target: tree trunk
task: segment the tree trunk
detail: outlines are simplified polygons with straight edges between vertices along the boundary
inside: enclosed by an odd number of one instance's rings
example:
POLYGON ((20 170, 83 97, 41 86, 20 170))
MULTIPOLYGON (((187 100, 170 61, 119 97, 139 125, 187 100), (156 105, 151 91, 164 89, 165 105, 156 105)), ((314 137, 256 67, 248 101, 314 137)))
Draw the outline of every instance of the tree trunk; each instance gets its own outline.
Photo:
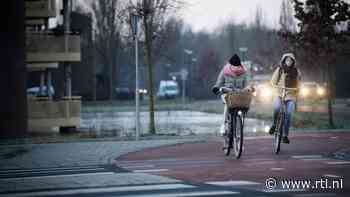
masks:
POLYGON ((0 137, 24 137, 27 131, 27 105, 26 88, 27 72, 25 62, 25 13, 24 0, 11 1, 5 1, 2 6, 2 11, 6 17, 2 17, 2 28, 4 28, 0 34, 1 46, 0 51, 1 67, 2 71, 0 73, 0 88, 2 92, 0 99, 1 110, 0 115, 0 137))
MULTIPOLYGON (((95 55, 91 55, 92 67, 92 87, 93 85, 92 90, 92 100, 95 101, 97 100, 97 80, 96 65, 97 61, 96 60, 95 55)), ((96 53, 95 50, 92 50, 94 54, 96 53)), ((95 46, 91 47, 94 49, 95 46)))
POLYGON ((108 59, 109 65, 108 64, 109 68, 109 100, 112 101, 113 99, 113 82, 114 78, 113 73, 114 68, 113 70, 114 64, 112 50, 110 49, 112 49, 110 41, 107 41, 107 50, 108 48, 107 53, 109 54, 108 57, 109 61, 108 59))
POLYGON ((110 67, 110 71, 109 82, 109 100, 112 101, 113 99, 113 66, 111 63, 110 67))
POLYGON ((333 129, 334 128, 335 128, 334 120, 333 115, 333 108, 334 92, 334 75, 333 70, 330 65, 327 65, 328 75, 328 80, 327 84, 328 88, 328 111, 329 123, 329 127, 333 129))
POLYGON ((146 52, 145 56, 146 60, 146 64, 148 65, 148 80, 149 98, 149 102, 150 100, 149 107, 149 120, 150 118, 149 127, 149 132, 153 134, 157 133, 156 132, 155 126, 154 109, 154 100, 153 81, 153 74, 152 55, 152 50, 151 52, 152 46, 152 39, 150 33, 152 32, 148 23, 147 18, 148 17, 143 17, 145 29, 145 42, 146 40, 145 47, 145 52, 146 52))

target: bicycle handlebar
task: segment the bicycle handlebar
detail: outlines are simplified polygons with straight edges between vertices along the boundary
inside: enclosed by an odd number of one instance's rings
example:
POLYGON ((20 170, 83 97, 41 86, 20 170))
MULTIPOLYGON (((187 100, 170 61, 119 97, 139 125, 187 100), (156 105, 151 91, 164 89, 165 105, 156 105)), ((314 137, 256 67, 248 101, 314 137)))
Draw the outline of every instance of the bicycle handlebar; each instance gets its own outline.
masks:
POLYGON ((271 85, 275 88, 278 88, 288 90, 292 90, 296 91, 300 89, 298 88, 289 88, 281 86, 273 85, 271 85))
POLYGON ((221 87, 219 90, 219 92, 223 93, 236 92, 243 92, 247 91, 250 92, 254 92, 254 89, 250 90, 251 89, 237 89, 225 87, 221 87))
POLYGON ((212 87, 212 92, 216 95, 223 94, 231 92, 245 92, 243 91, 253 92, 255 91, 254 87, 250 87, 250 89, 245 88, 243 89, 239 89, 224 87, 219 87, 216 86, 212 87))

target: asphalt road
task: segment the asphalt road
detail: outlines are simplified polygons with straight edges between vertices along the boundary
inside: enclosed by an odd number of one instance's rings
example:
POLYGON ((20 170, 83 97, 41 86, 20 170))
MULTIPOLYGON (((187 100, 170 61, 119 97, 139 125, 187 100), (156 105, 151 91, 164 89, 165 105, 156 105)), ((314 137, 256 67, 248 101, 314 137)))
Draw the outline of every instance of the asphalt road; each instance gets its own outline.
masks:
POLYGON ((210 188, 216 191, 230 191, 242 196, 322 196, 350 196, 350 161, 340 160, 333 157, 335 152, 350 147, 350 134, 346 133, 314 133, 310 134, 299 134, 291 136, 291 144, 282 144, 282 149, 279 155, 273 154, 272 147, 272 138, 268 137, 246 138, 244 142, 244 151, 241 159, 237 160, 232 156, 225 157, 221 149, 222 143, 220 138, 210 138, 207 142, 199 143, 185 144, 174 146, 160 148, 150 149, 125 155, 116 160, 117 166, 129 171, 158 175, 181 180, 189 184, 200 185, 204 188, 210 188))
MULTIPOLYGON (((283 144, 282 149, 279 155, 272 154, 272 137, 257 137, 245 138, 244 145, 244 151, 241 159, 237 160, 232 156, 226 157, 221 149, 222 139, 217 137, 204 140, 157 148, 144 149, 138 152, 129 153, 107 163, 96 164, 95 160, 79 165, 73 165, 65 160, 61 163, 65 165, 45 166, 39 166, 35 168, 12 168, 0 170, 0 197, 51 197, 55 196, 70 197, 183 197, 210 196, 224 197, 241 196, 253 197, 274 196, 293 196, 297 197, 322 196, 350 196, 350 159, 346 157, 341 160, 334 157, 334 155, 349 155, 350 139, 350 133, 310 133, 308 134, 299 134, 291 136, 291 145, 283 144)), ((46 146, 45 152, 52 150, 52 159, 59 157, 59 153, 66 155, 60 159, 67 159, 69 152, 61 147, 46 146)), ((38 162, 33 155, 28 155, 29 160, 24 160, 20 156, 17 161, 38 162)), ((100 152, 96 146, 96 155, 92 148, 87 151, 98 159, 98 153, 103 153, 107 150, 100 152)), ((120 146, 116 146, 109 150, 117 156, 120 146)), ((85 154, 76 143, 75 150, 80 150, 78 154, 85 154)), ((83 155, 75 155, 77 161, 83 160, 83 155)), ((153 141, 141 141, 136 143, 156 143, 153 141)), ((44 156, 44 160, 50 160, 49 156, 44 156)), ((71 146, 64 143, 65 148, 71 146)), ((83 143, 78 145, 86 148, 83 143)))

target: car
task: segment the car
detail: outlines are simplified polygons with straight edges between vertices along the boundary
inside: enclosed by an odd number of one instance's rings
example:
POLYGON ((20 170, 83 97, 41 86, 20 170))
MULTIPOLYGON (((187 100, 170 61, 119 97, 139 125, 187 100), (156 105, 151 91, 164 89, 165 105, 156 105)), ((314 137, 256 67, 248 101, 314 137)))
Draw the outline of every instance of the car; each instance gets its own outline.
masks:
POLYGON ((254 86, 255 88, 255 92, 253 93, 255 101, 260 103, 269 103, 273 101, 274 94, 274 90, 271 86, 271 81, 270 83, 271 78, 271 74, 258 74, 254 76, 251 82, 254 86))
MULTIPOLYGON (((131 91, 129 88, 122 87, 124 88, 116 88, 115 91, 115 98, 121 100, 128 100, 135 99, 135 93, 132 89, 131 91)), ((139 92, 140 100, 143 100, 144 95, 145 95, 149 92, 145 89, 141 89, 143 88, 139 89, 139 92)))
POLYGON ((253 93, 254 97, 254 99, 256 102, 269 103, 273 101, 274 95, 274 90, 271 85, 270 82, 271 81, 265 81, 260 83, 255 86, 255 92, 253 93))
MULTIPOLYGON (((27 91, 27 95, 30 96, 42 97, 46 97, 48 96, 47 91, 47 87, 45 86, 41 87, 43 88, 42 90, 42 94, 40 91, 40 87, 36 86, 34 87, 28 88, 27 91)), ((52 96, 56 95, 55 94, 55 91, 53 86, 51 86, 50 91, 52 96)))
POLYGON ((135 98, 135 95, 133 91, 132 92, 129 88, 123 87, 119 87, 121 88, 115 88, 115 95, 116 99, 123 100, 130 100, 135 98))
POLYGON ((162 99, 173 99, 178 96, 179 92, 178 82, 171 80, 167 80, 169 81, 160 81, 159 89, 158 90, 157 94, 157 98, 162 99))
POLYGON ((300 99, 305 100, 317 100, 322 99, 326 97, 326 89, 322 86, 315 82, 302 82, 300 86, 299 97, 300 99))

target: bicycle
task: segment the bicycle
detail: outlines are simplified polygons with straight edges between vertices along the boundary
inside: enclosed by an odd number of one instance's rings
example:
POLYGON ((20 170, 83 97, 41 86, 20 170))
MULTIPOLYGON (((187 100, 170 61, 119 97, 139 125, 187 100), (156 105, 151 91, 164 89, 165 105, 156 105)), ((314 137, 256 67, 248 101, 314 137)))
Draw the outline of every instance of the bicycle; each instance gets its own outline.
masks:
POLYGON ((248 90, 236 90, 234 91, 229 88, 223 87, 218 91, 222 94, 226 94, 225 99, 227 107, 228 112, 225 121, 224 147, 223 148, 225 156, 230 156, 231 149, 234 149, 236 159, 239 159, 241 157, 243 146, 243 134, 245 119, 247 112, 248 112, 252 97, 252 92, 248 90))
POLYGON ((274 130, 274 140, 273 144, 274 148, 274 153, 277 154, 280 152, 281 141, 283 133, 284 123, 285 118, 286 114, 287 103, 286 96, 286 90, 291 90, 296 91, 299 89, 297 88, 290 88, 279 86, 277 86, 273 85, 273 87, 282 89, 282 94, 281 99, 282 105, 279 112, 277 116, 275 132, 274 130))

